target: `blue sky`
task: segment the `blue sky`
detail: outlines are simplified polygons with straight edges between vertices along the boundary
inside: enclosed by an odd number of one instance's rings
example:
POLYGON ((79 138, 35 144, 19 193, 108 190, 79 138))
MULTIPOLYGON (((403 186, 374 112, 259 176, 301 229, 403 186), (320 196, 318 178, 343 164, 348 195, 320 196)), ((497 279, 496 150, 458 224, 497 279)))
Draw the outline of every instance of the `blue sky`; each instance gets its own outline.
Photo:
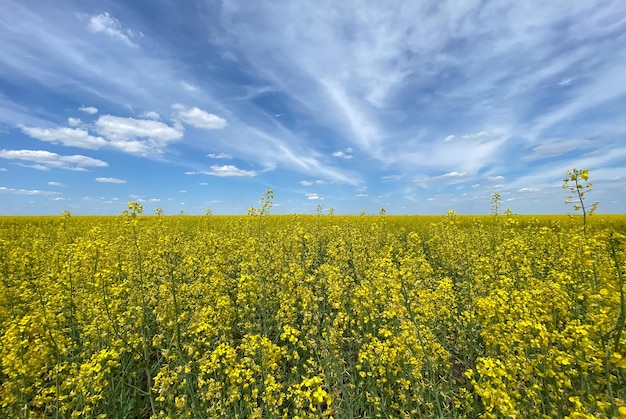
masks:
POLYGON ((444 214, 451 208, 462 214, 490 213, 490 196, 500 192, 503 206, 517 213, 565 213, 573 210, 565 205, 561 181, 567 169, 588 167, 594 188, 587 200, 600 202, 598 213, 623 213, 626 205, 626 4, 623 0, 605 1, 367 1, 100 1, 3 0, 0 22, 0 214, 117 214, 124 210, 129 200, 142 202, 146 214, 162 208, 165 214, 203 214, 208 207, 216 214, 245 214, 267 188, 275 190, 273 213, 314 213, 317 205, 342 213, 376 213, 383 206, 389 214, 444 214))

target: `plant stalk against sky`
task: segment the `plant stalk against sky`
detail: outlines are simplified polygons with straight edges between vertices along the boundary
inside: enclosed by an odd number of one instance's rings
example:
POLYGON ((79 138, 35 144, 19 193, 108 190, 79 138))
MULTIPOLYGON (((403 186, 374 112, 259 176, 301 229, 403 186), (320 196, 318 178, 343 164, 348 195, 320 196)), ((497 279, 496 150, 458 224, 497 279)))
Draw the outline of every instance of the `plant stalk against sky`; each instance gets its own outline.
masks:
POLYGON ((494 216, 497 216, 501 207, 501 194, 499 193, 495 193, 492 195, 491 204, 491 211, 494 216))
POLYGON ((274 197, 274 193, 272 189, 267 189, 262 195, 260 199, 260 207, 255 208, 251 205, 248 211, 248 215, 255 216, 259 216, 258 223, 258 233, 260 236, 261 230, 261 223, 262 218, 268 216, 270 213, 270 209, 272 206, 274 197))
MULTIPOLYGON (((574 168, 567 171, 567 177, 563 179, 563 183, 562 188, 567 189, 574 194, 575 191, 578 203, 573 206, 575 211, 582 210, 583 216, 583 227, 586 234, 587 219, 587 215, 593 215, 598 207, 598 201, 592 204, 591 208, 586 207, 584 202, 585 198, 585 194, 592 191, 592 182, 589 181, 588 169, 578 169, 574 168)), ((565 203, 568 204, 573 203, 574 195, 566 195, 565 203)))

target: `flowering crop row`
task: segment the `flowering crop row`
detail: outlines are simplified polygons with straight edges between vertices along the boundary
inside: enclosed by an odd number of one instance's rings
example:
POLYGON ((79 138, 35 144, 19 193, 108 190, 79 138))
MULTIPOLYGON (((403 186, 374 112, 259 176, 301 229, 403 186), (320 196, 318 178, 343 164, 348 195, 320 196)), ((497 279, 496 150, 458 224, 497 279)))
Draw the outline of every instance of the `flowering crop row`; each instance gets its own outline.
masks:
POLYGON ((336 417, 564 417, 577 418, 626 417, 626 217, 599 219, 585 229, 564 217, 461 217, 321 216, 168 217, 140 215, 134 212, 114 217, 0 217, 0 410, 2 417, 229 417, 336 417))

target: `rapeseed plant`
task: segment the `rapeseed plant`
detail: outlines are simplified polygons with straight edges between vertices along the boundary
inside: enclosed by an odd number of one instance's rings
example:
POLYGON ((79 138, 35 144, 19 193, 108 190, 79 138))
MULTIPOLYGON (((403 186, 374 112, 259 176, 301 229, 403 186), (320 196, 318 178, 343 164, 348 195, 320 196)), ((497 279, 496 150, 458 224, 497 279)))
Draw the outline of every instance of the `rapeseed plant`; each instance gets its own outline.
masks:
POLYGON ((0 412, 2 417, 336 417, 621 417, 626 412, 625 284, 626 219, 605 217, 585 232, 562 217, 463 217, 452 212, 445 217, 343 216, 268 216, 272 197, 267 194, 255 229, 238 217, 144 216, 140 205, 132 202, 120 217, 0 217, 0 412))
POLYGON ((599 203, 597 202, 593 203, 590 208, 585 206, 585 202, 586 194, 592 191, 592 182, 589 181, 589 170, 573 168, 573 169, 567 171, 567 177, 563 179, 562 188, 567 189, 576 195, 567 195, 565 202, 567 204, 572 204, 575 211, 581 210, 583 214, 583 227, 586 235, 587 227, 587 215, 593 215, 597 209, 599 203), (578 203, 573 203, 574 199, 578 203))

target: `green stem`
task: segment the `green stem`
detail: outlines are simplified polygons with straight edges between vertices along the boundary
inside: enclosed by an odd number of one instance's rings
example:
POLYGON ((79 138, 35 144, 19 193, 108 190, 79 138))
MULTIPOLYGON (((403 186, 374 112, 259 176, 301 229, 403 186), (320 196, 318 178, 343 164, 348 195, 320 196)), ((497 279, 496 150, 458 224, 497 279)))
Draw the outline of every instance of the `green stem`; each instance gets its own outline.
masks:
POLYGON ((135 225, 133 223, 133 236, 135 249, 137 253, 140 288, 140 292, 142 308, 142 328, 141 326, 142 336, 143 356, 145 364, 145 371, 147 382, 147 392, 149 399, 152 414, 156 414, 156 407, 152 392, 152 377, 150 369, 150 355, 148 350, 149 346, 148 341, 148 315, 147 317, 148 309, 145 294, 145 286, 143 278, 142 261, 142 257, 138 242, 138 233, 135 225))
POLYGON ((622 333, 625 325, 626 317, 626 296, 624 290, 624 278, 621 271, 620 260, 619 262, 615 246, 615 240, 611 234, 609 239, 611 254, 617 274, 619 282, 620 302, 620 313, 616 322, 614 329, 616 332, 614 340, 614 352, 619 352, 619 345, 622 333))
POLYGON ((580 184, 578 176, 576 176, 576 180, 575 180, 577 196, 578 196, 581 207, 583 214, 583 228, 585 236, 586 236, 587 232, 586 227, 586 209, 584 205, 582 190, 582 185, 580 184))

